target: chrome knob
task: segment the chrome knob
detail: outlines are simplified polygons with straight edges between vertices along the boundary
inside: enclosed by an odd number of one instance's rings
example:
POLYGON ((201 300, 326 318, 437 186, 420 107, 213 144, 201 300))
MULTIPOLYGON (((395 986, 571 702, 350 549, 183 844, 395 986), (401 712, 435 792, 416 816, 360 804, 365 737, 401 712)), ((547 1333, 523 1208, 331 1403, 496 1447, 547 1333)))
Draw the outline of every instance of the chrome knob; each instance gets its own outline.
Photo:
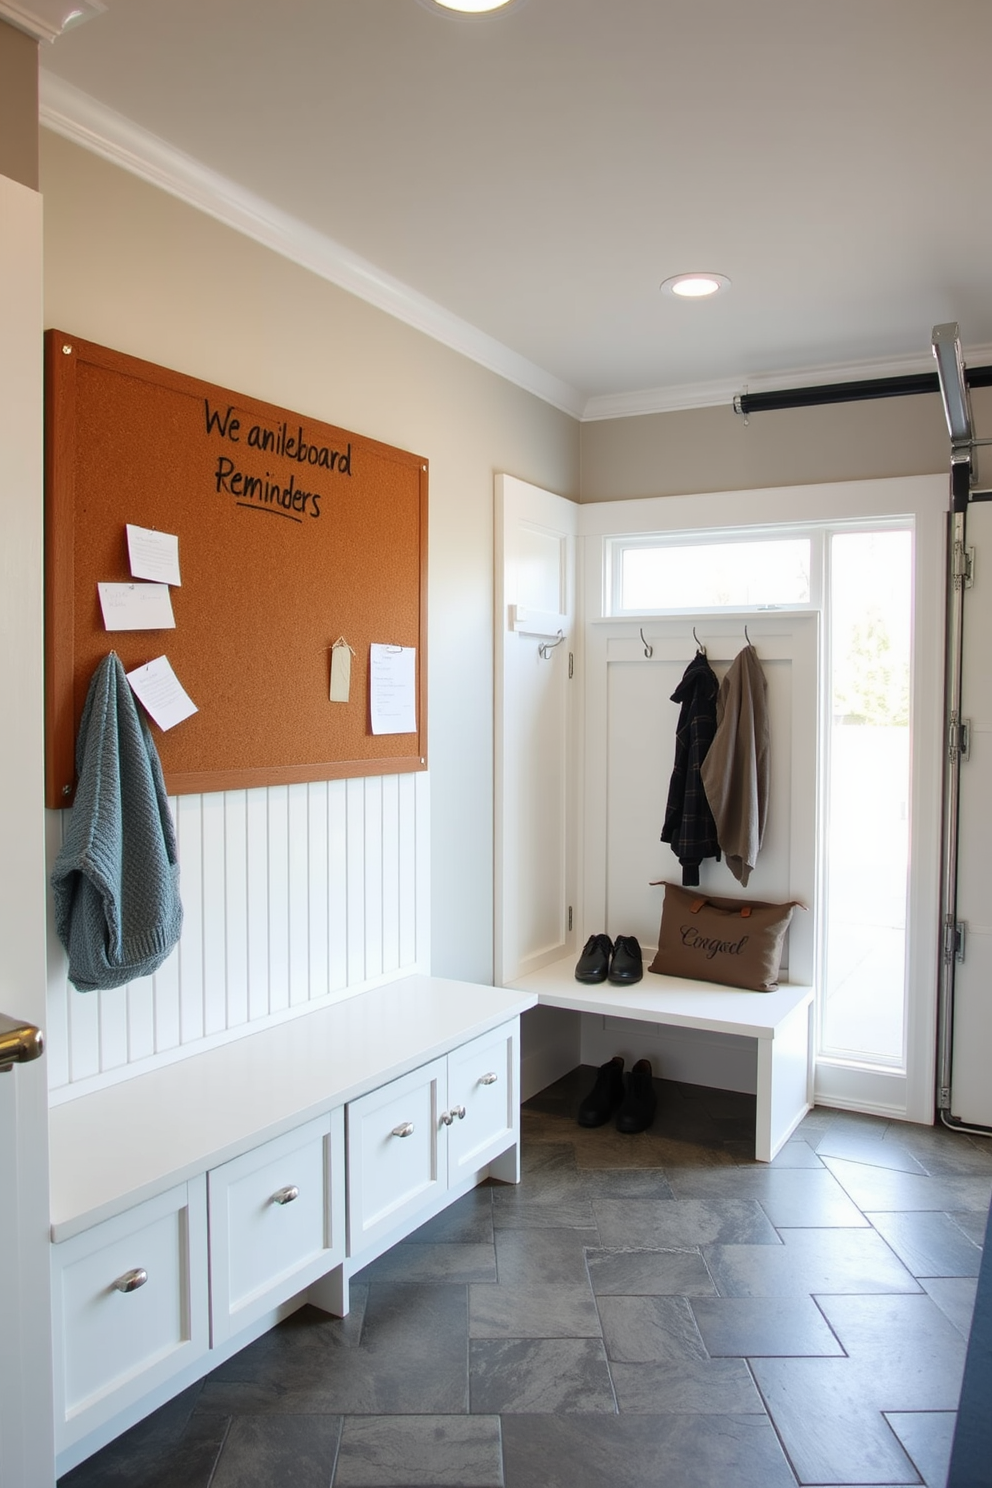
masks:
POLYGON ((136 1268, 120 1276, 113 1284, 113 1288, 123 1294, 130 1294, 145 1285, 148 1279, 147 1272, 141 1268, 136 1268))
POLYGON ((300 1189, 296 1186, 291 1185, 281 1189, 272 1195, 272 1202, 279 1205, 285 1205, 290 1203, 299 1197, 300 1189))
POLYGON ((443 1125, 449 1128, 453 1123, 454 1118, 451 1112, 447 1111, 443 1111, 440 1115, 440 1120, 443 1125))
POLYGON ((463 1105, 457 1105, 452 1107, 452 1115, 461 1120, 465 1118, 466 1112, 466 1107, 463 1105))
POLYGON ((484 1086, 489 1086, 495 1084, 498 1080, 498 1074, 493 1071, 481 1076, 479 1083, 484 1086))
POLYGON ((410 1136, 414 1131, 414 1123, 407 1121, 398 1125, 392 1129, 391 1135, 402 1138, 410 1136))

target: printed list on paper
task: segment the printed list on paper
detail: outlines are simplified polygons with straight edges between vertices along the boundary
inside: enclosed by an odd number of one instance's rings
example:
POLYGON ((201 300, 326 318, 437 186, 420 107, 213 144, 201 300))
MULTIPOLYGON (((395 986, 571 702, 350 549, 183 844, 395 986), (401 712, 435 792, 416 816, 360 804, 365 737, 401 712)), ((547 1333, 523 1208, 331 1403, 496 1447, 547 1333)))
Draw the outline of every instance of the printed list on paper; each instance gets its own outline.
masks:
POLYGON ((167 659, 164 655, 127 673, 127 679, 134 693, 154 721, 162 730, 166 731, 196 713, 198 709, 183 688, 167 659))
POLYGON ((175 629, 175 622, 168 585, 159 583, 100 583, 98 589, 105 630, 111 631, 175 629))
POLYGON ((370 648, 370 703, 372 734, 403 734, 416 732, 416 648, 373 643, 370 648))
POLYGON ((128 523, 126 529, 131 577, 145 579, 174 586, 181 586, 178 550, 178 536, 128 523))

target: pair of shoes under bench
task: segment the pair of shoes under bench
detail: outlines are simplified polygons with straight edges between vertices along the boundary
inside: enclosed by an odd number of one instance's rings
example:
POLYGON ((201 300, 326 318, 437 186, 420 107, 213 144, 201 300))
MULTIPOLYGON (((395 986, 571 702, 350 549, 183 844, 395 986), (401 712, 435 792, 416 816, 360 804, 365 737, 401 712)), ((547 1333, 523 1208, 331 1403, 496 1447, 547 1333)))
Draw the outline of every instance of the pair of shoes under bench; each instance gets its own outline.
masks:
POLYGON ((644 1058, 636 1062, 625 1081, 623 1056, 617 1055, 599 1068, 593 1087, 580 1103, 577 1116, 578 1123, 585 1127, 597 1127, 607 1123, 616 1112, 615 1123, 617 1130, 626 1133, 637 1133, 652 1125, 657 1105, 650 1062, 644 1058))
POLYGON ((643 959, 638 941, 632 936, 618 936, 614 942, 604 933, 589 937, 575 967, 575 979, 586 984, 596 984, 608 980, 615 984, 629 984, 639 981, 643 975, 643 959))

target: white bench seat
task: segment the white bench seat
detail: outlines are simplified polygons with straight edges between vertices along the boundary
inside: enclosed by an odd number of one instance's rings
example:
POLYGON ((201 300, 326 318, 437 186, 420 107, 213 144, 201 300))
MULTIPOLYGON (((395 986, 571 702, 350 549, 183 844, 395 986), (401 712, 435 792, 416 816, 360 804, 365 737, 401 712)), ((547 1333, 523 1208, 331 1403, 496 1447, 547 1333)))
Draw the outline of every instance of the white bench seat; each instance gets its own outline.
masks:
POLYGON ((722 987, 712 983, 645 973, 643 981, 626 987, 607 982, 588 986, 575 980, 573 958, 552 963, 508 985, 513 990, 536 994, 539 1005, 661 1025, 721 1033, 755 1041, 757 1054, 755 1156, 758 1161, 771 1162, 811 1106, 810 1024, 814 992, 812 986, 787 984, 768 994, 722 987))

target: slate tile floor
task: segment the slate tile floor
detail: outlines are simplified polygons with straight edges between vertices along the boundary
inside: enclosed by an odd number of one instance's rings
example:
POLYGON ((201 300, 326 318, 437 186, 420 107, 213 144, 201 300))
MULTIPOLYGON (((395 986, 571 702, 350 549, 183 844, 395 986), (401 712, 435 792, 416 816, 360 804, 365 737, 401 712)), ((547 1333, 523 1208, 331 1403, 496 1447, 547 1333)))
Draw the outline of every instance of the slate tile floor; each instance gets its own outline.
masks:
POLYGON ((352 1315, 338 1321, 306 1308, 61 1480, 61 1488, 597 1488, 791 1488, 796 1484, 893 1485, 945 1483, 992 1176, 992 1143, 958 1134, 817 1108, 770 1168, 751 1161, 752 1098, 662 1081, 654 1130, 634 1136, 577 1127, 573 1114, 593 1072, 580 1069, 527 1104, 523 1113, 523 1183, 479 1188, 371 1265, 354 1281, 352 1315))

